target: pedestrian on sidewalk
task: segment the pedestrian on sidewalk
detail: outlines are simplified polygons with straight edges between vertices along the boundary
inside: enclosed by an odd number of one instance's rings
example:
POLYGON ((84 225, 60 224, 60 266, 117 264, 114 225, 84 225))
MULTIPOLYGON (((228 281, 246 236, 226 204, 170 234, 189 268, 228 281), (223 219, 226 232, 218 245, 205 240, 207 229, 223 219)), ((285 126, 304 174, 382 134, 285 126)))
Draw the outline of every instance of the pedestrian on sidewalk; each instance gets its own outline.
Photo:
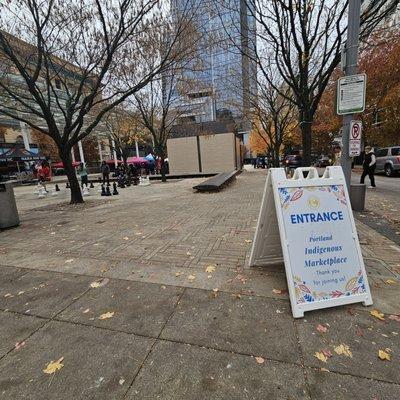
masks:
POLYGON ((82 186, 82 189, 85 184, 87 188, 88 186, 88 174, 87 169, 84 163, 82 162, 81 162, 79 167, 78 174, 80 175, 81 179, 81 188, 82 186))
POLYGON ((375 182, 374 173, 376 165, 376 158, 372 148, 370 146, 366 146, 365 149, 364 159, 363 164, 363 172, 361 176, 360 183, 363 184, 366 176, 368 175, 370 180, 370 186, 367 188, 374 188, 376 187, 375 182))
POLYGON ((47 160, 43 160, 39 169, 38 170, 38 177, 39 181, 43 187, 47 194, 46 182, 51 180, 51 171, 50 166, 47 160))
POLYGON ((342 151, 341 146, 338 145, 334 147, 334 157, 333 155, 334 160, 333 165, 336 166, 341 166, 341 161, 342 151))
POLYGON ((109 183, 110 168, 106 162, 107 161, 102 161, 100 170, 101 169, 103 185, 104 185, 107 180, 107 186, 111 185, 109 183))

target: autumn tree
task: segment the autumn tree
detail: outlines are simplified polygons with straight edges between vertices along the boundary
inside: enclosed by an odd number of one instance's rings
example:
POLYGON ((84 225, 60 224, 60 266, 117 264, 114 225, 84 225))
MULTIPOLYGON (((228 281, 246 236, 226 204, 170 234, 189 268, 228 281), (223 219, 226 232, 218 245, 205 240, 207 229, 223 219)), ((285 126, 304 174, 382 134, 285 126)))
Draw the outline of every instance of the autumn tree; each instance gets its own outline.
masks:
POLYGON ((322 96, 315 114, 313 125, 313 134, 312 151, 317 154, 322 154, 329 155, 333 151, 332 146, 334 138, 340 136, 343 122, 341 117, 336 114, 336 104, 335 100, 336 96, 337 79, 343 74, 338 67, 337 67, 332 74, 331 78, 322 96))
POLYGON ((137 142, 145 142, 149 135, 145 130, 141 121, 140 116, 137 112, 121 107, 117 107, 108 114, 105 120, 106 129, 109 136, 115 143, 116 150, 120 153, 125 166, 127 166, 127 160, 131 153, 137 142))
MULTIPOLYGON (((190 94, 197 89, 195 80, 191 78, 189 74, 204 70, 204 66, 199 56, 198 49, 198 43, 204 38, 204 33, 194 21, 187 28, 186 35, 179 38, 179 46, 185 48, 185 56, 165 70, 162 74, 152 78, 147 86, 132 97, 131 103, 139 115, 142 126, 152 138, 154 154, 160 159, 162 182, 166 181, 164 161, 167 155, 166 150, 166 145, 174 125, 178 122, 181 117, 202 107, 202 105, 191 101, 190 94)), ((153 40, 152 49, 147 56, 145 62, 151 70, 165 51, 163 40, 153 40)), ((197 10, 191 9, 192 13, 197 10)))
MULTIPOLYGON (((243 54, 257 62, 259 72, 283 97, 288 87, 291 93, 291 98, 297 109, 298 123, 302 134, 303 164, 309 166, 311 162, 312 136, 312 126, 317 108, 332 73, 340 60, 341 48, 346 39, 347 13, 348 2, 344 0, 333 1, 327 0, 314 1, 304 0, 244 0, 246 11, 250 16, 256 20, 257 28, 254 45, 248 47, 255 50, 243 54), (284 82, 284 86, 277 85, 270 79, 271 75, 270 71, 271 65, 284 82)), ((361 21, 361 36, 365 38, 382 19, 396 8, 398 0, 370 0, 363 9, 361 21)), ((218 0, 229 8, 232 0, 218 0)), ((233 36, 235 37, 241 32, 235 32, 233 36)))
MULTIPOLYGON (((358 116, 363 122, 363 139, 365 143, 374 146, 388 146, 399 143, 400 137, 400 107, 400 34, 398 30, 391 30, 385 29, 371 35, 363 45, 360 56, 359 66, 360 72, 364 72, 367 76, 366 111, 358 116)), ((332 138, 339 136, 342 125, 342 119, 336 114, 335 101, 337 80, 342 73, 337 67, 323 94, 316 113, 313 128, 313 150, 327 153, 332 143, 332 138)))
MULTIPOLYGON (((268 82, 259 82, 257 97, 254 97, 254 101, 251 108, 253 112, 255 120, 253 124, 252 136, 257 135, 265 142, 268 154, 272 157, 272 162, 273 166, 278 167, 280 162, 280 155, 284 141, 292 135, 297 127, 296 112, 293 102, 289 100, 290 94, 287 89, 284 97, 277 91, 268 82)), ((257 144, 257 139, 253 138, 252 142, 257 144)))
POLYGON ((181 99, 188 93, 192 87, 190 82, 182 78, 180 67, 176 69, 171 68, 160 78, 153 78, 147 88, 137 93, 134 97, 134 104, 138 111, 142 127, 145 129, 152 138, 154 154, 160 158, 162 181, 166 181, 164 161, 167 156, 166 149, 167 140, 170 138, 171 132, 178 119, 196 107, 188 103, 182 103, 181 99))
POLYGON ((373 146, 381 147, 395 145, 399 144, 400 140, 400 33, 397 29, 393 31, 384 31, 371 37, 361 54, 360 61, 360 71, 365 72, 367 76, 367 86, 366 109, 362 117, 364 128, 363 133, 365 142, 373 146))
POLYGON ((187 30, 191 16, 183 12, 181 17, 172 21, 159 0, 89 0, 85 1, 33 0, 14 0, 0 3, 0 114, 22 121, 32 128, 50 137, 56 144, 71 187, 71 203, 83 202, 82 196, 71 158, 71 148, 96 130, 105 115, 128 98, 137 93, 181 58, 185 56, 186 48, 180 44, 179 37, 189 38, 187 30), (163 52, 158 52, 152 63, 146 62, 155 42, 162 46, 163 52))

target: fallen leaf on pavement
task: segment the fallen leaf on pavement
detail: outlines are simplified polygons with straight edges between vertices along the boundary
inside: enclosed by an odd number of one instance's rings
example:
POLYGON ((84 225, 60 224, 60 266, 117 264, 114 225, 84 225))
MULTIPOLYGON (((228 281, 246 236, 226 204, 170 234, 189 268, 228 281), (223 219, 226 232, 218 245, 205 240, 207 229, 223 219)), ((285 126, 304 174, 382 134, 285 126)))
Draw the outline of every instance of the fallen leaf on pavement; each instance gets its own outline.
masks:
POLYGON ((326 333, 328 329, 329 328, 327 328, 324 326, 320 324, 318 324, 316 328, 318 332, 322 333, 326 333))
POLYGON ((364 336, 364 334, 362 330, 363 329, 357 328, 356 333, 357 336, 362 337, 364 336))
POLYGON ((397 282, 391 279, 388 279, 384 282, 387 284, 396 284, 397 282))
POLYGON ((265 361, 266 360, 262 357, 255 357, 257 363, 259 364, 263 364, 265 361))
POLYGON ((218 292, 219 290, 219 288, 215 288, 214 287, 213 292, 218 292))
POLYGON ((24 291, 20 291, 19 290, 18 295, 21 295, 25 293, 24 291))
POLYGON ((183 273, 181 272, 176 272, 175 275, 177 277, 181 276, 183 273))
POLYGON ((63 368, 65 366, 62 364, 63 358, 62 356, 59 360, 55 361, 51 361, 43 371, 44 373, 48 374, 52 374, 59 370, 63 368))
POLYGON ((90 308, 87 309, 82 312, 85 314, 89 312, 90 310, 90 308))
POLYGON ((106 285, 109 281, 109 279, 108 278, 104 278, 93 282, 90 285, 90 287, 94 288, 98 288, 106 285))
POLYGON ((10 297, 15 297, 10 293, 8 293, 4 295, 5 298, 10 297))
POLYGON ((122 385, 123 385, 125 381, 126 380, 122 378, 119 380, 119 384, 122 385))
POLYGON ((66 262, 64 263, 71 263, 75 260, 73 259, 68 259, 64 261, 66 262))
POLYGON ((129 239, 130 238, 126 236, 122 238, 124 239, 122 240, 128 241, 129 239))
POLYGON ((252 240, 245 240, 245 243, 252 243, 252 240))
POLYGON ((195 275, 190 275, 186 278, 190 281, 193 281, 195 279, 195 275))
POLYGON ((392 320, 399 322, 400 322, 400 315, 393 314, 389 316, 389 319, 392 320))
POLYGON ((327 362, 327 357, 321 352, 317 352, 314 354, 314 358, 315 357, 321 361, 325 363, 327 362))
POLYGON ((214 265, 208 265, 205 270, 205 272, 210 273, 215 272, 215 268, 216 269, 214 265))
POLYGON ((107 312, 103 314, 98 317, 99 320, 103 320, 111 318, 114 316, 115 312, 107 312))
POLYGON ((348 345, 344 344, 340 344, 340 345, 334 348, 334 351, 339 355, 343 355, 352 358, 353 356, 351 351, 348 345))
POLYGON ((384 313, 379 312, 381 311, 376 310, 372 310, 370 313, 371 316, 373 316, 378 319, 383 321, 384 319, 385 321, 384 314, 384 313))
POLYGON ((277 294, 286 294, 287 292, 287 290, 285 289, 274 289, 273 288, 272 293, 277 294))
POLYGON ((15 349, 18 350, 25 345, 25 341, 21 341, 23 342, 17 342, 15 345, 15 349))
POLYGON ((330 349, 322 349, 321 352, 328 358, 332 357, 332 353, 330 349))
POLYGON ((389 353, 383 350, 379 350, 378 353, 378 355, 379 359, 384 360, 390 361, 391 359, 391 357, 389 353))
POLYGON ((320 371, 325 372, 330 372, 328 369, 324 368, 320 368, 320 371))

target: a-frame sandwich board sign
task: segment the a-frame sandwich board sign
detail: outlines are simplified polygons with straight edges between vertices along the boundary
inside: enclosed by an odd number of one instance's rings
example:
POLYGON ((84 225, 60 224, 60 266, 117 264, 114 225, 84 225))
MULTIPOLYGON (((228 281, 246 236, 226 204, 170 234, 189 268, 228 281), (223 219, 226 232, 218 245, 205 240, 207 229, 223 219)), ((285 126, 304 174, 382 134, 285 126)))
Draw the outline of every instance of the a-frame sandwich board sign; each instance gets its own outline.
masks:
POLYGON ((323 176, 319 178, 318 171, 314 168, 297 168, 292 178, 287 179, 284 168, 271 168, 268 174, 249 262, 250 266, 265 266, 284 262, 293 316, 297 318, 303 317, 306 311, 360 302, 366 305, 372 305, 372 300, 344 176, 341 167, 327 167, 323 176), (306 178, 303 172, 307 172, 306 178))

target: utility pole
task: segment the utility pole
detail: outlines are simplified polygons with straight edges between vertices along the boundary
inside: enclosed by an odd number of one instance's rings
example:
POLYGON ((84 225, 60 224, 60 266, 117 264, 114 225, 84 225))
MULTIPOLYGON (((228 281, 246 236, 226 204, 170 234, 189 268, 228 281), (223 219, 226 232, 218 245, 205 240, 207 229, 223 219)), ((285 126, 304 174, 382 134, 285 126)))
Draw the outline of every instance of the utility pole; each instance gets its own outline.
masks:
MULTIPOLYGON (((346 59, 345 67, 344 71, 346 76, 355 75, 357 72, 359 36, 360 24, 361 0, 349 0, 348 20, 347 39, 345 51, 346 59)), ((341 164, 345 177, 348 190, 350 190, 351 174, 351 166, 352 160, 349 154, 350 128, 350 123, 354 118, 354 114, 343 115, 342 145, 341 164)))

